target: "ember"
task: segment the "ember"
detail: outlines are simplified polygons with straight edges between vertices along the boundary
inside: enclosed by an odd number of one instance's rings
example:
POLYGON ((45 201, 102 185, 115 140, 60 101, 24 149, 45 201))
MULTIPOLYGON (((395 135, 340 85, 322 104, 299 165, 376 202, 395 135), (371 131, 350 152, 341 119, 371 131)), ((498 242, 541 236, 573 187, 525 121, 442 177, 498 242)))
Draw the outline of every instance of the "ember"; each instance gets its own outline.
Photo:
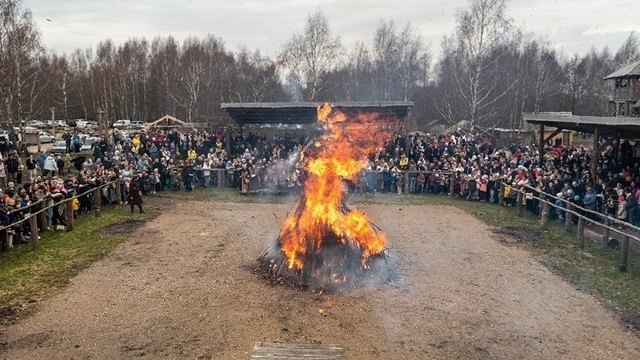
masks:
POLYGON ((305 153, 309 175, 305 183, 303 194, 281 228, 279 238, 260 259, 260 268, 273 280, 312 290, 340 290, 386 283, 393 278, 393 266, 385 253, 386 239, 361 211, 349 209, 345 203, 345 180, 354 180, 365 165, 367 156, 383 146, 392 134, 392 129, 398 125, 398 119, 382 119, 377 115, 359 114, 350 118, 326 104, 318 107, 318 118, 327 131, 315 142, 315 147, 305 153))

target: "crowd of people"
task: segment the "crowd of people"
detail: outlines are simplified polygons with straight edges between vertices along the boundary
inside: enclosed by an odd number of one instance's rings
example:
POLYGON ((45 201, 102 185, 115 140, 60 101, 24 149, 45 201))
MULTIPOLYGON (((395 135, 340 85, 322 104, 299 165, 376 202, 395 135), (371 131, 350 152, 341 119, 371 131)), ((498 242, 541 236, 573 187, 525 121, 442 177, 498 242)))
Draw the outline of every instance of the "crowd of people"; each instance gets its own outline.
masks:
MULTIPOLYGON (((300 191, 307 174, 301 154, 309 138, 292 134, 268 136, 250 133, 233 136, 217 131, 163 129, 131 133, 115 130, 106 138, 94 143, 90 154, 77 153, 76 134, 70 130, 62 137, 68 140, 68 152, 64 155, 44 152, 24 158, 9 146, 2 146, 2 160, 0 164, 0 187, 3 195, 0 204, 0 221, 5 227, 27 217, 34 211, 33 203, 43 203, 48 206, 121 178, 119 193, 112 184, 103 188, 101 198, 104 205, 118 202, 117 193, 121 194, 120 201, 141 212, 143 196, 163 191, 193 190, 195 186, 210 187, 222 185, 238 189, 240 194, 265 193, 288 193, 300 191)), ((620 147, 620 153, 610 146, 601 154, 596 173, 591 174, 591 156, 584 147, 566 147, 557 142, 538 149, 535 144, 496 148, 483 136, 459 132, 443 135, 397 134, 382 148, 370 155, 360 177, 347 182, 349 190, 373 193, 453 193, 468 200, 498 203, 501 182, 515 186, 527 185, 528 194, 538 191, 556 195, 559 207, 572 203, 637 224, 640 220, 637 204, 640 195, 640 142, 633 145, 626 141, 620 147)), ((52 206, 47 212, 47 227, 64 226, 67 208, 52 206)), ((96 200, 90 192, 73 201, 74 214, 90 211, 96 200)), ((10 229, 14 243, 24 242, 29 230, 25 222, 10 229)), ((502 194, 506 205, 514 205, 516 192, 507 186, 502 194)), ((533 196, 527 196, 527 208, 536 213, 538 205, 533 196)), ((565 216, 561 209, 551 215, 560 220, 565 216)))

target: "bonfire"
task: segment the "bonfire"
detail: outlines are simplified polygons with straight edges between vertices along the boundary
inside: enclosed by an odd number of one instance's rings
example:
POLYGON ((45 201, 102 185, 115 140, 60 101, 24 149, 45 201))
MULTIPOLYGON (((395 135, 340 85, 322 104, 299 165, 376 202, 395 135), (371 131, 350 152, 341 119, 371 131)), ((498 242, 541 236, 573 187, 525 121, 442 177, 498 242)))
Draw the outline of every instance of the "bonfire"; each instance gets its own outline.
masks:
POLYGON ((318 107, 318 119, 325 130, 304 153, 309 175, 304 184, 304 191, 281 228, 279 237, 259 260, 261 270, 272 280, 305 289, 318 290, 340 290, 375 285, 388 282, 394 277, 393 265, 388 255, 385 235, 360 211, 348 208, 346 204, 346 181, 357 181, 358 174, 367 165, 367 156, 384 146, 399 123, 399 119, 384 117, 378 114, 360 114, 348 116, 326 104, 318 107))

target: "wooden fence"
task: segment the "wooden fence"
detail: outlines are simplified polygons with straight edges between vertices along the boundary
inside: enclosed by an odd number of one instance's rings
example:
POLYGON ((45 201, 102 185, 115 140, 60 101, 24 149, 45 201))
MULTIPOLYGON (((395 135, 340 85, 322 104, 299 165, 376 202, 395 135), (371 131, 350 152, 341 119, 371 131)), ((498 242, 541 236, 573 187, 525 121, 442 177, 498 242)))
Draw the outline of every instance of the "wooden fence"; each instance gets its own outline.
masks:
MULTIPOLYGON (((93 213, 95 217, 100 217, 102 197, 102 189, 114 185, 118 205, 122 205, 121 196, 121 180, 117 179, 88 190, 80 194, 62 200, 50 206, 45 206, 46 202, 50 200, 50 197, 33 203, 28 207, 33 211, 23 219, 5 226, 0 226, 0 231, 3 235, 2 244, 2 250, 5 251, 11 247, 10 232, 12 228, 28 221, 30 229, 30 244, 33 250, 37 250, 39 246, 39 231, 45 231, 48 227, 48 220, 46 216, 46 211, 51 208, 58 206, 65 206, 66 224, 66 230, 71 232, 74 228, 74 221, 72 200, 93 193, 94 197, 94 202, 93 213)), ((26 208, 21 208, 9 212, 12 213, 23 212, 26 208)))
POLYGON ((505 183, 501 183, 499 204, 504 205, 503 197, 505 188, 509 188, 517 194, 516 201, 517 215, 522 218, 527 194, 530 194, 528 199, 540 201, 540 210, 539 214, 540 222, 540 226, 543 230, 548 228, 549 216, 551 207, 561 210, 565 215, 564 226, 567 231, 573 231, 574 223, 574 217, 578 219, 576 226, 576 246, 580 249, 584 249, 585 229, 588 223, 595 224, 602 229, 602 234, 600 244, 604 247, 608 247, 611 233, 619 234, 621 238, 620 244, 619 263, 619 271, 627 271, 628 265, 629 240, 640 241, 640 228, 620 219, 615 218, 608 215, 577 206, 569 201, 541 191, 528 185, 517 186, 515 187, 505 183), (559 206, 555 204, 555 200, 561 200, 564 206, 559 206))

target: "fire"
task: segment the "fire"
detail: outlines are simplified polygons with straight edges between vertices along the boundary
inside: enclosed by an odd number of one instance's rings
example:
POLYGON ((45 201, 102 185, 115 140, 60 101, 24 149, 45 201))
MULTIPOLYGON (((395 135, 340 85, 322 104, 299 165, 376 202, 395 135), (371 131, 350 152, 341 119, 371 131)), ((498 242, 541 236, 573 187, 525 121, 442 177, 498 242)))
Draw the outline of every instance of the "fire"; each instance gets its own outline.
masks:
MULTIPOLYGON (((323 125, 326 131, 316 143, 316 149, 306 154, 309 176, 304 185, 304 201, 289 215, 280 231, 280 243, 287 260, 288 268, 301 270, 308 266, 321 266, 326 264, 305 264, 309 254, 320 253, 324 244, 328 239, 360 249, 362 266, 366 266, 367 259, 373 255, 379 254, 386 248, 386 239, 384 234, 376 232, 363 212, 355 210, 347 211, 344 201, 346 193, 345 180, 354 180, 366 164, 367 156, 382 147, 392 134, 386 127, 391 123, 386 119, 381 119, 376 115, 360 114, 350 117, 326 104, 318 107, 318 119, 323 125)), ((332 280, 340 282, 344 281, 341 274, 332 280)))

